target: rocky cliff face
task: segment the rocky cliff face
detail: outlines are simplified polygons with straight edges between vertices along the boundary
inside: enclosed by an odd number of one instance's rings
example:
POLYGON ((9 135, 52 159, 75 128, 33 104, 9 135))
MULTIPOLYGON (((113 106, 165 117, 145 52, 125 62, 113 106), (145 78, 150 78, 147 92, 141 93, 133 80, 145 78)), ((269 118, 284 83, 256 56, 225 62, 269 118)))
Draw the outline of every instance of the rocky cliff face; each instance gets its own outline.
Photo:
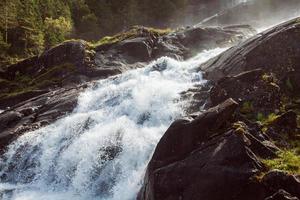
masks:
MULTIPOLYGON (((300 53, 299 42, 300 24, 298 18, 275 27, 252 38, 229 50, 201 66, 200 69, 206 72, 206 76, 212 86, 206 89, 211 101, 207 103, 208 110, 199 115, 193 115, 189 118, 174 122, 161 139, 147 168, 143 186, 137 199, 143 200, 204 199, 214 200, 233 199, 239 200, 252 199, 262 200, 267 199, 300 199, 300 181, 296 177, 299 173, 299 115, 300 107, 298 103, 299 99, 299 67, 300 53), (289 161, 285 153, 292 152, 295 159, 289 161), (281 167, 280 163, 284 165, 290 167, 281 167)), ((197 99, 203 91, 196 91, 193 96, 197 99)))

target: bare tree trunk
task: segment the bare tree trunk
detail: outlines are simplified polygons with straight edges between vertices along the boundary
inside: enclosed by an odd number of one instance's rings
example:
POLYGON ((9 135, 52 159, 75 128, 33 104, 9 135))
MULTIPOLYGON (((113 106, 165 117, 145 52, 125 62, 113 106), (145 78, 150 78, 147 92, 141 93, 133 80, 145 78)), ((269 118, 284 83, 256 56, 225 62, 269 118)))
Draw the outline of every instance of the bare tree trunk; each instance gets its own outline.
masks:
POLYGON ((5 41, 7 44, 8 40, 8 0, 5 0, 5 41))

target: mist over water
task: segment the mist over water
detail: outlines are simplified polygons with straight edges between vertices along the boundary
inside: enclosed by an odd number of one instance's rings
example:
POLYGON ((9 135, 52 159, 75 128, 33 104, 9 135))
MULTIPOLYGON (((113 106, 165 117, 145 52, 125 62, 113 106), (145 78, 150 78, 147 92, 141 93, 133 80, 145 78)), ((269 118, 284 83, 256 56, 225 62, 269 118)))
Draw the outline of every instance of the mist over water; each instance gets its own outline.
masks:
POLYGON ((221 26, 225 26, 235 24, 245 24, 250 25, 254 28, 259 32, 260 32, 277 25, 281 23, 300 16, 300 0, 288 0, 284 1, 280 0, 233 0, 232 1, 228 0, 229 1, 224 1, 224 4, 218 12, 200 21, 198 25, 221 26))
POLYGON ((134 199, 140 187, 146 166, 159 139, 173 121, 183 115, 188 102, 180 101, 180 93, 188 89, 206 83, 202 78, 202 74, 193 70, 200 64, 215 56, 226 49, 215 49, 209 51, 205 51, 190 60, 181 62, 165 57, 159 59, 142 69, 138 69, 104 80, 99 81, 80 95, 76 109, 69 115, 48 126, 36 131, 24 134, 11 144, 1 160, 0 166, 1 172, 0 197, 4 200, 64 200, 68 199, 89 200, 95 199, 108 200, 127 200, 134 199))

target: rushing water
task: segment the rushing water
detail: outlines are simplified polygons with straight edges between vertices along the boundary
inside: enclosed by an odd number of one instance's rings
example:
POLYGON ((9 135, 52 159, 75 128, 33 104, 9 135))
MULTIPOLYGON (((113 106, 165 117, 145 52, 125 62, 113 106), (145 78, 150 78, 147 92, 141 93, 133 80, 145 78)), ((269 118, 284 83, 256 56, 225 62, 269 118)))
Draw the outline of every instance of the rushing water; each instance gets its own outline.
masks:
POLYGON ((86 90, 79 98, 77 108, 69 115, 48 126, 36 131, 25 134, 12 143, 0 162, 1 171, 0 198, 4 200, 63 200, 72 199, 88 200, 92 199, 109 200, 125 200, 134 199, 140 187, 146 166, 155 147, 160 138, 173 120, 183 115, 186 102, 179 101, 181 92, 196 85, 204 84, 201 73, 194 70, 199 64, 220 53, 225 49, 217 49, 203 52, 192 59, 181 62, 165 57, 161 58, 142 69, 138 69, 104 80, 98 81, 96 85, 86 90))

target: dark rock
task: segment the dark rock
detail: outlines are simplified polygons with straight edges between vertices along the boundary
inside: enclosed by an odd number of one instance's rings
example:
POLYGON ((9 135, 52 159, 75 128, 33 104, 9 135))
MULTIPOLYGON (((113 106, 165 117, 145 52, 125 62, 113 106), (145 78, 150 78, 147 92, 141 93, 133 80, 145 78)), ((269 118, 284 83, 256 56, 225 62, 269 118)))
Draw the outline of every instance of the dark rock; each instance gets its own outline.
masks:
POLYGON ((51 92, 49 92, 20 103, 7 110, 0 114, 0 152, 2 152, 8 144, 20 135, 26 132, 35 130, 51 123, 71 112, 76 107, 77 103, 77 99, 79 95, 86 87, 86 85, 81 85, 73 88, 62 89, 51 92))
POLYGON ((270 126, 277 127, 279 129, 291 130, 287 132, 295 131, 297 128, 297 114, 293 111, 289 111, 285 113, 276 118, 275 120, 271 122, 270 126))
POLYGON ((71 63, 75 65, 79 70, 84 70, 85 66, 84 60, 86 51, 87 45, 84 41, 69 41, 55 47, 45 52, 39 56, 37 56, 30 58, 8 67, 6 71, 2 76, 6 79, 13 80, 18 73, 25 74, 29 74, 32 76, 36 75, 41 74, 47 70, 48 68, 66 63, 71 63))
POLYGON ((0 99, 0 109, 5 109, 10 106, 15 105, 21 102, 46 93, 50 91, 47 90, 32 90, 27 92, 21 93, 17 95, 7 96, 9 97, 0 99))
POLYGON ((216 28, 197 26, 187 28, 165 36, 160 40, 159 39, 153 53, 154 58, 164 55, 174 57, 174 55, 179 56, 186 59, 195 55, 199 52, 206 49, 210 49, 218 47, 225 47, 229 45, 233 45, 250 36, 256 32, 252 31, 251 27, 241 25, 234 28, 216 28))
POLYGON ((283 190, 280 190, 273 195, 265 199, 266 200, 299 200, 299 198, 298 198, 294 196, 293 196, 287 192, 283 190))
POLYGON ((232 118, 237 105, 233 100, 228 100, 222 104, 205 112, 192 121, 186 120, 181 120, 172 124, 160 141, 148 166, 145 178, 145 183, 139 194, 137 199, 141 200, 180 199, 208 199, 212 200, 235 199, 264 199, 264 189, 251 178, 263 168, 255 155, 262 155, 269 151, 273 153, 267 146, 260 147, 261 143, 253 137, 251 139, 249 128, 244 124, 245 130, 231 125, 232 118), (252 191, 257 191, 261 190, 259 194, 252 191))
POLYGON ((263 183, 268 190, 274 193, 281 189, 282 189, 297 197, 300 197, 300 181, 294 176, 278 170, 274 170, 266 174, 263 178, 261 182, 263 183))
POLYGON ((116 49, 120 51, 119 53, 123 53, 127 55, 127 63, 134 63, 140 61, 150 61, 151 57, 151 49, 146 40, 144 39, 146 38, 133 38, 135 39, 131 39, 120 42, 116 47, 116 49))
POLYGON ((283 79, 287 76, 289 72, 298 72, 300 68, 298 60, 300 59, 300 48, 297 44, 299 40, 298 34, 300 28, 299 17, 290 21, 284 23, 259 34, 240 44, 230 49, 222 54, 202 65, 200 69, 206 72, 206 78, 210 80, 218 81, 226 76, 234 76, 238 74, 260 68, 266 73, 271 72, 279 79, 279 87, 281 84, 283 79))
MULTIPOLYGON (((254 69, 256 70, 244 72, 235 76, 225 77, 217 82, 212 89, 210 94, 210 98, 212 105, 216 105, 228 98, 232 98, 236 101, 241 102, 241 112, 244 114, 251 114, 255 110, 256 113, 260 112, 263 113, 272 113, 276 109, 280 107, 281 100, 280 89, 277 85, 270 82, 264 80, 263 77, 264 72, 260 69, 254 69), (248 108, 242 108, 243 106, 248 108)), ((257 116, 253 116, 254 118, 257 116)))
POLYGON ((137 38, 127 39, 115 44, 105 45, 105 49, 102 45, 96 47, 96 55, 95 62, 97 66, 106 67, 113 61, 118 60, 121 66, 141 62, 148 62, 159 57, 166 56, 172 57, 178 59, 185 59, 193 56, 201 50, 227 46, 235 44, 248 37, 254 34, 253 29, 247 26, 240 26, 223 28, 211 28, 197 26, 191 27, 183 28, 162 36, 157 36, 149 34, 139 34, 137 38))
POLYGON ((237 106, 236 102, 230 99, 222 104, 207 111, 192 121, 186 120, 179 120, 173 123, 164 135, 157 146, 157 147, 148 168, 148 170, 152 171, 162 166, 164 166, 175 161, 183 158, 193 150, 204 141, 211 136, 210 132, 221 127, 233 114, 237 106))

